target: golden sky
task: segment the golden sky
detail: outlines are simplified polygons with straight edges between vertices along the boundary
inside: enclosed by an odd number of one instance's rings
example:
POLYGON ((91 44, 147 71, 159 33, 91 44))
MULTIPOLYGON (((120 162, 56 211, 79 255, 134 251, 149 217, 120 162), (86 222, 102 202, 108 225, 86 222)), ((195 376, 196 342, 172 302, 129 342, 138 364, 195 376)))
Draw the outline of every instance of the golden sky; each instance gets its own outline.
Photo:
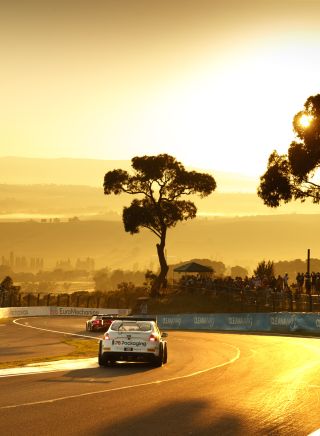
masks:
POLYGON ((308 96, 320 93, 320 1, 316 0, 76 0, 4 1, 0 1, 0 37, 1 57, 0 80, 0 156, 61 157, 110 159, 130 159, 135 155, 166 153, 172 154, 185 164, 208 169, 258 175, 264 172, 269 154, 275 148, 284 152, 292 139, 292 118, 302 107, 308 96))

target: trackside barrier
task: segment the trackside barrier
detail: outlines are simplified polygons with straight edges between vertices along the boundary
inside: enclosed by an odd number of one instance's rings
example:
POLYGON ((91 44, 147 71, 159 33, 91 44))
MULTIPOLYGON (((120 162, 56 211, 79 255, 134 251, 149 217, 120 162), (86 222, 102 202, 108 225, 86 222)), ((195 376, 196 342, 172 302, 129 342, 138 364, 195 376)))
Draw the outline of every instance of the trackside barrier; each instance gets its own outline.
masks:
POLYGON ((260 332, 289 333, 297 332, 306 333, 320 334, 320 313, 302 313, 277 312, 273 313, 256 313, 212 314, 194 314, 172 315, 157 315, 157 320, 160 328, 164 330, 166 329, 181 330, 206 330, 219 331, 260 332))
MULTIPOLYGON (((201 330, 224 331, 255 332, 294 333, 294 332, 320 334, 320 313, 275 312, 273 313, 256 313, 212 314, 193 314, 171 315, 157 315, 158 324, 161 329, 180 330, 201 330)), ((48 306, 42 307, 24 307, 0 308, 0 318, 22 317, 35 316, 84 316, 89 317, 95 314, 112 314, 127 315, 129 311, 128 309, 85 308, 48 306)))
POLYGON ((35 316, 84 316, 89 317, 96 314, 112 314, 127 315, 129 309, 88 308, 68 307, 46 306, 42 307, 34 306, 36 307, 20 307, 4 308, 0 308, 0 318, 22 317, 35 316))

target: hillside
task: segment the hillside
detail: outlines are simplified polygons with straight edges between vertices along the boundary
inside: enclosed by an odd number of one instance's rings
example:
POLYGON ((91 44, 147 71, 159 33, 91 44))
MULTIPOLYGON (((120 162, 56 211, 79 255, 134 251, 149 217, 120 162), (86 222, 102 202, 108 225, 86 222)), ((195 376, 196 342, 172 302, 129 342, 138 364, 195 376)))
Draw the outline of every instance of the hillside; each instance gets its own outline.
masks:
MULTIPOLYGON (((107 219, 120 220, 123 207, 130 204, 132 196, 127 195, 113 196, 104 196, 102 187, 66 185, 16 185, 0 184, 0 220, 27 219, 39 219, 49 217, 69 218, 77 215, 86 219, 107 219)), ((190 197, 197 205, 199 216, 234 216, 257 215, 271 215, 301 213, 319 213, 320 209, 318 205, 313 205, 307 202, 303 204, 296 202, 274 209, 267 208, 255 193, 236 193, 216 192, 206 198, 190 197)))
MULTIPOLYGON (((66 158, 54 159, 26 158, 20 157, 0 157, 0 184, 18 184, 23 185, 44 184, 67 185, 85 185, 99 187, 103 185, 104 174, 108 171, 118 168, 130 170, 132 163, 128 160, 111 160, 77 159, 66 158)), ((238 174, 215 171, 206 169, 192 168, 202 172, 211 172, 216 179, 219 191, 228 192, 255 192, 258 182, 255 178, 246 176, 242 174, 238 174)))
MULTIPOLYGON (((168 231, 167 248, 168 263, 175 263, 193 258, 206 258, 221 261, 230 266, 239 265, 252 269, 263 259, 278 261, 282 260, 305 259, 309 247, 313 256, 319 258, 320 236, 318 231, 320 215, 285 215, 283 216, 271 216, 232 218, 198 219, 179 225, 168 231)), ((0 223, 0 256, 7 257, 12 250, 16 256, 43 257, 47 268, 53 267, 58 259, 72 259, 91 257, 95 259, 97 268, 108 266, 110 268, 135 269, 156 268, 158 264, 155 245, 157 241, 150 231, 145 230, 133 236, 124 232, 122 223, 114 221, 81 221, 79 222, 44 223, 33 222, 0 223)))

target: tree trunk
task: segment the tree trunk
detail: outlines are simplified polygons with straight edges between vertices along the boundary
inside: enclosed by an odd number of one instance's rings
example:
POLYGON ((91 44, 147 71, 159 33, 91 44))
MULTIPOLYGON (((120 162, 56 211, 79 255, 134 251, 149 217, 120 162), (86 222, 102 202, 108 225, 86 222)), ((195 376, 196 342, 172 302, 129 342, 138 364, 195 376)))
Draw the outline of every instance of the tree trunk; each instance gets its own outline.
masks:
POLYGON ((161 290, 166 287, 167 281, 166 277, 169 269, 165 256, 165 247, 166 231, 163 231, 160 243, 156 245, 160 266, 160 272, 158 276, 155 280, 152 285, 151 291, 151 295, 152 297, 156 297, 160 295, 161 290))

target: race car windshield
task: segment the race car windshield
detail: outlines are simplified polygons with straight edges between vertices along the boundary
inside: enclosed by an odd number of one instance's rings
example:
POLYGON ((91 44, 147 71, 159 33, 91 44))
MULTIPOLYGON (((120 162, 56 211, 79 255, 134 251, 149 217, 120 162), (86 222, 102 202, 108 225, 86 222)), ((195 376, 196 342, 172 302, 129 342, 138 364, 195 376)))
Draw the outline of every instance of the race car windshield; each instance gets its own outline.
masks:
POLYGON ((138 321, 140 322, 120 321, 114 321, 111 327, 111 330, 118 331, 141 331, 145 332, 152 331, 152 326, 150 322, 138 321))

